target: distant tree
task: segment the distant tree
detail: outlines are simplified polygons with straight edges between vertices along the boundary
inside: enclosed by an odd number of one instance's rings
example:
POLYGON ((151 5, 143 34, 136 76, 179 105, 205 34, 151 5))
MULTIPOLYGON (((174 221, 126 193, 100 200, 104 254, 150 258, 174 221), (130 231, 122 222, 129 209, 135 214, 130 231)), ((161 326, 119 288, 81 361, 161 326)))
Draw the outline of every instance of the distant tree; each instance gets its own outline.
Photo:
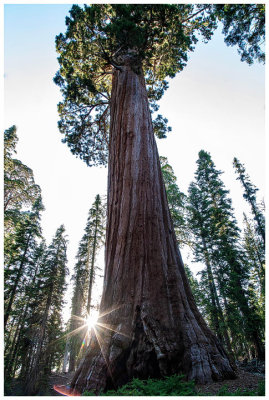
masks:
POLYGON ((188 207, 189 215, 188 224, 193 236, 192 240, 195 259, 196 262, 201 262, 207 267, 201 274, 201 285, 202 289, 207 295, 208 300, 204 302, 206 311, 211 328, 215 331, 219 339, 225 342, 226 346, 230 353, 232 353, 231 347, 226 325, 217 290, 216 276, 214 276, 214 268, 212 259, 213 255, 212 247, 212 237, 214 228, 212 224, 212 208, 208 194, 205 190, 205 188, 202 189, 199 184, 199 180, 197 178, 197 183, 191 183, 189 189, 188 207))
POLYGON ((39 296, 37 281, 37 277, 39 273, 39 269, 44 257, 45 244, 43 240, 38 246, 37 242, 35 247, 32 251, 33 253, 27 269, 24 273, 23 283, 14 300, 14 304, 12 313, 11 320, 6 327, 5 334, 5 382, 14 377, 16 371, 20 370, 20 376, 24 376, 27 362, 26 361, 29 355, 29 348, 31 341, 28 333, 29 329, 29 322, 33 314, 33 308, 32 304, 36 303, 39 296))
POLYGON ((40 221, 41 217, 41 213, 44 209, 42 202, 40 187, 35 184, 33 171, 19 160, 13 158, 18 140, 15 125, 4 132, 4 220, 5 224, 4 239, 4 275, 5 279, 4 298, 5 353, 5 379, 9 380, 17 373, 22 364, 22 358, 24 353, 26 340, 24 336, 30 309, 31 290, 36 279, 40 256, 40 240, 42 240, 42 231, 40 221))
POLYGON ((15 125, 4 132, 4 207, 5 227, 4 244, 5 248, 4 261, 5 286, 4 299, 5 353, 5 382, 9 382, 13 378, 19 376, 25 383, 28 394, 37 392, 37 387, 42 385, 42 379, 47 377, 52 368, 58 367, 62 358, 61 354, 64 341, 59 340, 62 334, 61 319, 61 313, 63 305, 63 295, 65 287, 66 264, 64 228, 59 228, 52 244, 48 249, 42 237, 42 232, 40 220, 43 207, 40 187, 35 184, 33 172, 19 160, 13 158, 18 140, 15 125))
POLYGON ((27 275, 27 269, 31 262, 32 252, 36 246, 36 239, 41 237, 40 213, 43 209, 41 198, 38 198, 35 203, 31 212, 20 212, 20 223, 19 221, 16 227, 16 231, 12 235, 12 244, 9 245, 8 250, 10 252, 5 251, 5 306, 4 325, 6 326, 10 315, 15 297, 18 293, 18 290, 24 275, 27 275))
POLYGON ((170 211, 174 227, 179 246, 182 247, 185 245, 191 245, 186 220, 186 195, 179 190, 177 183, 177 179, 174 173, 173 168, 169 165, 166 157, 160 157, 160 161, 162 173, 166 191, 169 209, 170 211))
POLYGON ((265 247, 265 219, 261 209, 260 208, 257 203, 256 194, 258 190, 251 182, 249 177, 243 165, 239 162, 237 158, 234 158, 233 163, 235 169, 238 176, 237 178, 241 183, 244 189, 244 193, 243 196, 250 205, 253 216, 257 226, 257 231, 261 237, 263 241, 265 247))
POLYGON ((42 204, 40 187, 35 184, 32 170, 25 165, 19 160, 13 158, 13 154, 16 153, 16 146, 18 139, 16 132, 16 127, 13 126, 4 132, 4 220, 5 224, 4 239, 4 261, 5 283, 5 313, 4 320, 5 328, 9 318, 15 298, 19 293, 19 288, 21 284, 24 272, 27 276, 26 270, 30 262, 32 252, 36 244, 36 239, 41 237, 40 213, 44 208, 42 204))
POLYGON ((264 245, 261 236, 257 232, 252 221, 244 214, 244 226, 243 247, 246 254, 245 261, 251 273, 252 298, 254 294, 256 298, 256 306, 259 308, 264 320, 265 316, 265 260, 264 245))
POLYGON ((63 297, 66 286, 65 279, 68 272, 66 264, 67 260, 66 255, 67 241, 64 235, 65 229, 63 225, 57 229, 56 234, 46 252, 44 263, 41 267, 39 273, 39 284, 40 294, 36 310, 36 314, 32 317, 38 325, 38 330, 33 342, 34 350, 30 366, 25 377, 25 394, 30 395, 37 394, 41 386, 55 364, 54 356, 55 348, 55 343, 59 338, 59 329, 61 322, 60 312, 63 306, 63 297))
POLYGON ((258 357, 263 359, 264 355, 264 347, 261 335, 261 321, 255 311, 250 305, 248 301, 247 284, 249 276, 249 272, 243 262, 244 258, 240 245, 239 237, 239 229, 233 214, 233 210, 231 205, 231 201, 227 196, 228 192, 220 178, 221 172, 216 169, 209 153, 202 150, 199 153, 199 158, 197 162, 198 167, 196 173, 196 182, 190 185, 190 198, 192 217, 191 226, 195 227, 195 221, 198 226, 198 232, 194 230, 196 237, 196 254, 203 256, 206 263, 205 253, 211 265, 212 273, 212 280, 214 282, 213 271, 218 282, 219 291, 223 295, 226 302, 230 299, 230 304, 235 303, 243 317, 245 333, 248 339, 255 346, 258 357), (197 208, 201 210, 197 214, 197 208), (199 223, 199 218, 202 219, 199 223))
POLYGON ((89 211, 87 223, 85 228, 85 232, 79 244, 79 247, 77 255, 77 262, 75 266, 73 278, 74 282, 74 289, 72 301, 72 305, 70 327, 70 346, 69 371, 74 371, 76 365, 79 352, 84 337, 88 329, 87 325, 84 330, 79 328, 85 325, 85 321, 90 314, 93 306, 92 301, 92 291, 97 267, 96 262, 98 251, 104 243, 105 229, 105 214, 106 210, 104 204, 103 205, 100 195, 97 195, 93 204, 89 211))
POLYGON ((11 214, 12 211, 17 210, 21 210, 22 206, 32 206, 33 204, 40 195, 40 187, 35 184, 32 170, 19 160, 12 158, 14 152, 16 154, 16 146, 18 139, 16 132, 16 127, 13 126, 4 132, 4 211, 9 212, 7 216, 11 214))
POLYGON ((186 274, 188 278, 192 292, 193 295, 195 299, 195 301, 200 311, 207 323, 209 322, 209 318, 208 320, 209 315, 208 310, 207 311, 209 300, 207 294, 202 286, 194 275, 190 268, 185 264, 184 266, 185 268, 186 274))

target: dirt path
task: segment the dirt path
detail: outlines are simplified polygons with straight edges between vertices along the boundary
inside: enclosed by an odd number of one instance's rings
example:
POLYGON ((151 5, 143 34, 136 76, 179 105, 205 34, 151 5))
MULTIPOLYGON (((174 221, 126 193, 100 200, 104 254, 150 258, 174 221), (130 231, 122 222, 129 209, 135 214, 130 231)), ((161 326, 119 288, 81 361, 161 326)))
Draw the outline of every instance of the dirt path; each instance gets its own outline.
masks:
POLYGON ((61 394, 56 392, 53 388, 54 385, 58 385, 59 386, 63 385, 64 386, 68 386, 70 383, 72 379, 73 375, 73 373, 55 373, 51 375, 49 379, 49 390, 50 394, 47 395, 52 396, 61 396, 61 394))

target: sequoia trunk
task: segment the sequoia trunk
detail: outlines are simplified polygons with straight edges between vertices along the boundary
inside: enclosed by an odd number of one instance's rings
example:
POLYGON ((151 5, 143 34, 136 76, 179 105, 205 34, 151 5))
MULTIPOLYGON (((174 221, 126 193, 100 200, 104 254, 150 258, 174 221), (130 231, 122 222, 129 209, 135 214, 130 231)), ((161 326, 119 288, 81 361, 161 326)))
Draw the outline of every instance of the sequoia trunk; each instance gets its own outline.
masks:
POLYGON ((160 377, 176 373, 184 373, 188 379, 194 379, 200 383, 236 377, 221 344, 205 323, 195 304, 187 279, 171 221, 152 124, 143 74, 135 72, 133 68, 126 63, 120 70, 114 70, 111 101, 111 121, 108 181, 108 214, 106 244, 106 262, 103 293, 100 309, 101 316, 89 349, 73 378, 72 387, 81 392, 86 389, 103 390, 124 384, 133 377, 160 377))

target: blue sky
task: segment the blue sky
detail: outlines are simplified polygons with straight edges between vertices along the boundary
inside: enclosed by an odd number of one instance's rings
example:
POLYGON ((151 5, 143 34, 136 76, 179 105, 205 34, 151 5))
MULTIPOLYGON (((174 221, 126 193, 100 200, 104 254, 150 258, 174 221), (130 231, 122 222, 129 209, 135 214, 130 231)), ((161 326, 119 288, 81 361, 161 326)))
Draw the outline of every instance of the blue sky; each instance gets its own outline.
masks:
MULTIPOLYGON (((61 143, 61 136, 57 128, 57 104, 61 99, 60 92, 52 80, 58 68, 57 57, 55 49, 55 36, 61 32, 65 32, 65 18, 71 5, 5 5, 5 129, 14 124, 17 126, 19 140, 17 158, 33 169, 36 182, 41 186, 45 208, 42 222, 44 235, 49 242, 60 224, 64 223, 69 237, 69 266, 72 271, 75 254, 86 223, 88 211, 97 193, 106 194, 106 168, 89 168, 81 161, 72 155, 66 145, 61 143)), ((244 163, 252 181, 260 190, 259 199, 264 195, 265 175, 264 89, 264 66, 256 63, 252 66, 242 63, 236 49, 225 46, 220 28, 208 44, 198 43, 194 52, 190 54, 187 67, 170 82, 170 87, 161 101, 160 113, 167 117, 173 129, 166 140, 158 141, 159 154, 167 157, 175 172, 180 189, 186 192, 189 184, 193 178, 199 151, 203 149, 210 152, 216 167, 224 172, 222 178, 230 191, 238 220, 242 221, 242 211, 250 211, 242 196, 242 190, 232 168, 232 161, 234 156, 244 163)))

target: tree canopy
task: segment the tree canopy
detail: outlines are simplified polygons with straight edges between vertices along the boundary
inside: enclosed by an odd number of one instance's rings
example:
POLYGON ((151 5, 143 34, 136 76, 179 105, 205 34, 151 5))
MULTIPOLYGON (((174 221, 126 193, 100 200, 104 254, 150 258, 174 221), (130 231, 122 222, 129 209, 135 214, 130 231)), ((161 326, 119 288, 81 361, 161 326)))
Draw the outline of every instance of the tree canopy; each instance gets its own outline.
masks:
MULTIPOLYGON (((168 87, 167 77, 172 78, 186 66, 188 52, 194 50, 198 32, 208 41, 217 25, 214 13, 209 13, 211 5, 132 5, 105 4, 88 6, 83 9, 78 6, 73 6, 66 20, 67 30, 65 34, 58 35, 56 39, 56 48, 60 55, 58 59, 60 68, 54 79, 55 83, 60 86, 64 99, 58 106, 60 116, 59 129, 66 137, 62 140, 67 143, 73 154, 77 155, 89 165, 103 164, 107 162, 109 122, 109 109, 111 85, 112 81, 111 76, 112 67, 120 70, 124 60, 128 54, 133 67, 137 73, 143 71, 147 88, 147 92, 152 113, 158 111, 157 101, 161 98, 164 92, 168 87)), ((154 129, 158 137, 164 137, 169 129, 166 124, 167 120, 159 114, 153 122, 154 129)))
POLYGON ((223 23, 223 32, 225 36, 225 43, 229 46, 238 46, 238 52, 241 56, 241 61, 245 61, 249 64, 252 64, 256 60, 265 63, 265 4, 217 4, 215 7, 216 13, 223 23))
POLYGON ((13 158, 14 153, 16 153, 16 147, 18 140, 16 132, 16 126, 15 125, 4 131, 4 209, 7 213, 7 217, 16 211, 21 210, 23 206, 29 206, 33 205, 37 197, 41 195, 40 187, 34 181, 33 171, 19 160, 13 158))
MULTIPOLYGON (((107 164, 109 137, 110 97, 113 68, 119 70, 128 57, 134 71, 144 73, 148 97, 152 113, 158 112, 158 102, 168 87, 167 78, 172 78, 186 66, 189 52, 193 51, 199 37, 208 42, 217 26, 219 21, 223 22, 223 31, 227 45, 238 45, 241 60, 251 64, 255 60, 263 62, 265 58, 263 48, 265 33, 265 6, 257 4, 234 5, 186 4, 95 4, 82 8, 74 4, 66 20, 67 30, 65 34, 59 34, 56 38, 56 46, 60 68, 53 81, 61 88, 63 100, 58 106, 60 116, 59 129, 64 136, 63 141, 69 146, 72 153, 79 157, 89 165, 103 165, 107 164)), ((154 132, 160 138, 164 138, 171 128, 167 126, 167 119, 158 113, 153 120, 154 132)))

